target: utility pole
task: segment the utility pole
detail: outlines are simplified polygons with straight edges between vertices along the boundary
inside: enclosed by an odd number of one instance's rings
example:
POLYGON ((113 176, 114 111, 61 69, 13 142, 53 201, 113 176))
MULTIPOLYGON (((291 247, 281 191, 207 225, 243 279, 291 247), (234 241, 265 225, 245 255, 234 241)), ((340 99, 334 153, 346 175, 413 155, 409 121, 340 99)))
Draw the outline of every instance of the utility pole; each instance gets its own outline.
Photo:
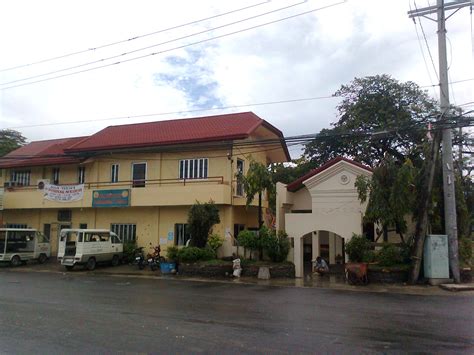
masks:
MULTIPOLYGON (((448 236, 449 250, 449 263, 451 272, 456 283, 460 283, 460 277, 458 251, 458 237, 456 211, 455 190, 455 183, 452 146, 452 132, 451 128, 445 128, 442 132, 442 161, 445 223, 445 231, 448 236)), ((440 120, 447 120, 450 108, 449 97, 448 73, 446 47, 446 18, 445 14, 446 10, 455 10, 448 18, 463 7, 472 6, 472 1, 461 0, 453 1, 445 4, 445 0, 437 0, 437 5, 414 10, 408 12, 409 18, 420 17, 424 17, 433 21, 437 22, 438 30, 439 75, 440 81, 440 109, 441 115, 440 120), (437 19, 432 19, 428 15, 437 13, 437 19)))

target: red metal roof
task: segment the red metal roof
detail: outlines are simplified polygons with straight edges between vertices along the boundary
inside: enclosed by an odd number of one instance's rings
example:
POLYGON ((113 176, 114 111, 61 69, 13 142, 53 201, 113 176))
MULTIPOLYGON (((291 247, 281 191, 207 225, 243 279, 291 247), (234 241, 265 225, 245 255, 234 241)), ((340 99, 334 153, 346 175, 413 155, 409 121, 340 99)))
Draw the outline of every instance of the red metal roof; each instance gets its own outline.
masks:
MULTIPOLYGON (((114 126, 109 126, 86 139, 68 148, 65 152, 74 153, 89 152, 128 148, 136 148, 189 143, 195 143, 241 139, 245 139, 261 125, 265 126, 279 137, 283 137, 282 132, 250 111, 230 114, 193 118, 114 126)), ((291 160, 286 146, 283 142, 282 146, 289 160, 291 160)))
POLYGON ((76 157, 66 155, 64 149, 81 141, 87 137, 76 137, 72 138, 67 138, 32 142, 13 151, 1 158, 0 159, 0 168, 9 168, 34 166, 55 165, 70 164, 77 163, 81 160, 76 157))
MULTIPOLYGON (((0 168, 78 163, 80 154, 118 149, 140 148, 178 144, 212 142, 248 138, 258 127, 263 126, 281 138, 283 138, 282 132, 267 122, 251 112, 229 114, 196 118, 181 119, 144 123, 110 126, 88 137, 81 137, 32 142, 12 152, 0 159, 0 168)), ((285 142, 282 140, 282 148, 286 154, 287 160, 291 159, 285 142)))
POLYGON ((360 163, 350 159, 342 157, 336 157, 323 165, 310 171, 301 177, 287 185, 287 190, 293 192, 297 191, 304 186, 303 182, 313 176, 317 175, 325 170, 341 161, 344 161, 351 164, 366 170, 372 172, 372 169, 360 163))

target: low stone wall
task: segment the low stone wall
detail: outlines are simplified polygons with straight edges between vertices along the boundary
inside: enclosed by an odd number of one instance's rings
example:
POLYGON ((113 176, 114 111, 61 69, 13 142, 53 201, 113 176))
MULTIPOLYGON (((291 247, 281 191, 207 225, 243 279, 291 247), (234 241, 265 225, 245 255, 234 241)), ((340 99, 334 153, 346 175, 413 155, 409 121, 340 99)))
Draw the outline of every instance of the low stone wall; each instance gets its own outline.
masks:
MULTIPOLYGON (((179 275, 188 276, 197 276, 213 278, 230 277, 233 272, 232 263, 226 264, 218 264, 194 263, 179 263, 178 270, 179 275)), ((294 264, 286 263, 285 264, 251 265, 243 265, 242 276, 253 277, 257 277, 259 268, 261 266, 265 266, 269 268, 271 278, 295 278, 295 268, 294 264)))
POLYGON ((369 266, 368 275, 369 282, 374 283, 403 283, 408 281, 409 272, 405 270, 371 270, 369 266))
POLYGON ((198 276, 214 278, 230 276, 233 272, 232 263, 226 264, 220 264, 212 265, 200 263, 180 263, 178 267, 178 271, 179 275, 188 276, 198 276))
POLYGON ((283 264, 271 265, 273 264, 265 265, 247 265, 243 266, 242 275, 243 276, 253 277, 257 277, 259 268, 261 266, 265 266, 269 268, 271 278, 295 278, 295 268, 294 264, 287 263, 283 264))

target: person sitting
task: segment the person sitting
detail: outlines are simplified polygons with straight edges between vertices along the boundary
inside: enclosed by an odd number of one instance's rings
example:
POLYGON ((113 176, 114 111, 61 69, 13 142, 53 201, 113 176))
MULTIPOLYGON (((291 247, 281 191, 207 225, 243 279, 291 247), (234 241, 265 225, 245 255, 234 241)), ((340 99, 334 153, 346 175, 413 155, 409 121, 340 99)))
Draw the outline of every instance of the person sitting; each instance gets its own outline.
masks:
POLYGON ((329 268, 328 265, 325 260, 318 256, 315 261, 314 259, 313 261, 314 265, 313 270, 320 275, 323 275, 329 272, 329 268))

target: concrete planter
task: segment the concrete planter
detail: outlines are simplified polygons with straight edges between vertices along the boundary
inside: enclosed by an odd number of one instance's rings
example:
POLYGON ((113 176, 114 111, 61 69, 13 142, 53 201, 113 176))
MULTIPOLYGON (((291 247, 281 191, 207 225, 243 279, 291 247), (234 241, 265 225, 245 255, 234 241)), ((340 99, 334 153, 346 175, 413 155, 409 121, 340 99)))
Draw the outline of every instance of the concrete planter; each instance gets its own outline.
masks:
POLYGON ((368 272, 368 278, 370 283, 403 283, 408 281, 409 271, 405 270, 390 269, 374 270, 369 267, 368 272))
POLYGON ((178 269, 179 275, 188 276, 197 276, 215 278, 221 277, 225 277, 231 275, 233 271, 232 267, 232 263, 226 264, 221 264, 211 265, 203 263, 179 263, 178 269))
POLYGON ((251 265, 243 265, 242 276, 253 277, 257 277, 260 266, 265 266, 269 268, 271 278, 295 278, 295 268, 294 264, 284 263, 285 264, 251 265))

